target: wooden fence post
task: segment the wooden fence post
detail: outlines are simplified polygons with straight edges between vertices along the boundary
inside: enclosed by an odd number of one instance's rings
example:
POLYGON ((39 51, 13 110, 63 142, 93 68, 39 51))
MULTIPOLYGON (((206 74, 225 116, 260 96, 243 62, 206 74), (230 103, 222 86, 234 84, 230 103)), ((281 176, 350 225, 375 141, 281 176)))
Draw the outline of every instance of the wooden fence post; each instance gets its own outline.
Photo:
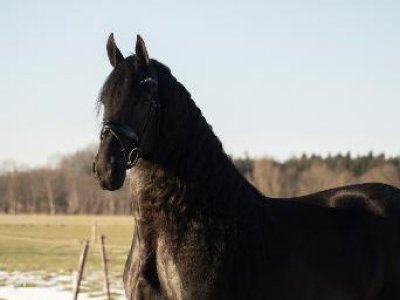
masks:
POLYGON ((106 253, 105 244, 105 236, 103 235, 102 234, 100 239, 101 243, 101 247, 102 259, 104 274, 104 286, 107 297, 108 300, 111 300, 110 289, 109 284, 108 271, 108 267, 107 265, 108 261, 106 253))
POLYGON ((89 242, 90 241, 86 240, 80 256, 78 268, 78 272, 75 283, 74 290, 74 300, 77 300, 78 295, 84 268, 85 263, 89 247, 89 242))
POLYGON ((91 231, 91 240, 92 244, 97 244, 97 223, 95 220, 92 224, 91 231))

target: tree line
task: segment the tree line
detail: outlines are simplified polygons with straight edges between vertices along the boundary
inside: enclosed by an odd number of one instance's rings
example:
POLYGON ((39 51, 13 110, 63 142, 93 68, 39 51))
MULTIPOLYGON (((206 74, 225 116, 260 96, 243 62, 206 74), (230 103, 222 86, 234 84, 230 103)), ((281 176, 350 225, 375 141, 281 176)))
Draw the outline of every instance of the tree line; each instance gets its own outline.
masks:
MULTIPOLYGON (((93 146, 73 154, 62 158, 54 166, 31 169, 23 169, 12 167, 8 164, 0 165, 0 213, 36 213, 59 214, 130 214, 132 210, 128 183, 121 190, 114 192, 109 192, 101 190, 96 180, 91 173, 91 165, 95 151, 93 146)), ((354 157, 349 154, 324 157, 316 155, 304 155, 281 162, 275 160, 271 158, 262 158, 254 159, 249 157, 232 159, 235 164, 244 177, 266 195, 276 197, 288 197, 306 194, 342 185, 370 182, 381 182, 400 187, 400 157, 394 157, 388 158, 383 155, 375 155, 371 153, 367 155, 354 157)))

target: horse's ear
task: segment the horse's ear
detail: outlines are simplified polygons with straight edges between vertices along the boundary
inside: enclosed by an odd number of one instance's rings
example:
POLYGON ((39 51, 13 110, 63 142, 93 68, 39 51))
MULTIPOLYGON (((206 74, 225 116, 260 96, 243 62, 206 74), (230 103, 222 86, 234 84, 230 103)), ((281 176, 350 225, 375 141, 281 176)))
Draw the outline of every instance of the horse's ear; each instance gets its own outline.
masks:
POLYGON ((124 60, 124 58, 120 51, 116 45, 114 38, 113 33, 111 33, 108 39, 107 44, 107 51, 108 55, 111 65, 115 68, 120 62, 124 60))
POLYGON ((143 66, 148 66, 149 64, 149 57, 148 53, 146 49, 145 43, 141 36, 139 35, 137 35, 136 47, 135 52, 136 50, 136 55, 138 58, 139 63, 143 66))

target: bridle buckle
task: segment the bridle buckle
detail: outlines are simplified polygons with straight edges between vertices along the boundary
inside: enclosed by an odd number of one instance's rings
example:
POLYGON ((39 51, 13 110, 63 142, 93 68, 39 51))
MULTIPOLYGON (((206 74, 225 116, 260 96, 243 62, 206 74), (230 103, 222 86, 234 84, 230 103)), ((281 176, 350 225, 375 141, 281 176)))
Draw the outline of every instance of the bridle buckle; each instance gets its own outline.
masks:
POLYGON ((130 152, 128 156, 128 158, 126 164, 127 168, 129 169, 133 167, 137 164, 139 157, 139 149, 138 147, 134 147, 130 152))

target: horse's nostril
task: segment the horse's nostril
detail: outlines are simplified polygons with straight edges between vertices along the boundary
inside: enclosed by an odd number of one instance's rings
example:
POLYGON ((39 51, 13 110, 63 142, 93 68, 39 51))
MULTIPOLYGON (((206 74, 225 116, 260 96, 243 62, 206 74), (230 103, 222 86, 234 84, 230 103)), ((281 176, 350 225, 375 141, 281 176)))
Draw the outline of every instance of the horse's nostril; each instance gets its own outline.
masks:
POLYGON ((91 170, 92 174, 92 175, 97 176, 96 163, 93 161, 91 170))

